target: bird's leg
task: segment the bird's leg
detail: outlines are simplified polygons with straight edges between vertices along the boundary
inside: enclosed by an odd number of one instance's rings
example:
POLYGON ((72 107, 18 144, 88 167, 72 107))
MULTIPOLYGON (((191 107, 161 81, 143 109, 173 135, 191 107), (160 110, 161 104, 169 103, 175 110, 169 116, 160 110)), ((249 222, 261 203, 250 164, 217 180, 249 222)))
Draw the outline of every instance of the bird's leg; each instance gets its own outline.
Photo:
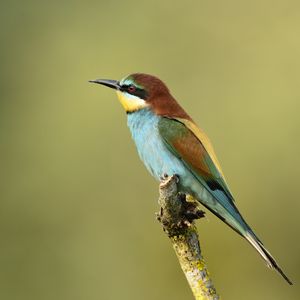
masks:
MULTIPOLYGON (((173 208, 175 207, 178 212, 178 217, 181 216, 179 224, 180 223, 184 224, 188 226, 195 220, 205 217, 205 212, 200 209, 198 201, 194 200, 194 198, 189 195, 183 193, 177 192, 178 205, 174 205, 176 203, 176 199, 173 205, 173 208)), ((164 190, 169 188, 172 192, 174 190, 168 186, 170 186, 175 183, 176 187, 180 179, 178 175, 175 174, 171 176, 165 173, 160 176, 161 181, 160 182, 160 189, 164 190)), ((165 212, 164 211, 165 207, 161 206, 160 212, 156 214, 158 220, 161 221, 163 216, 165 212)))

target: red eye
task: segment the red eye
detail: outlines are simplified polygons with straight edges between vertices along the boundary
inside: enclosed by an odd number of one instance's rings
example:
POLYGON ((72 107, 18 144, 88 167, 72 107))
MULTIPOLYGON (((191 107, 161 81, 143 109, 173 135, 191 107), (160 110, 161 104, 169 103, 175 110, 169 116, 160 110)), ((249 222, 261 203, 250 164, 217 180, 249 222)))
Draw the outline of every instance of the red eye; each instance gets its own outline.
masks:
POLYGON ((128 88, 128 92, 133 93, 137 90, 136 89, 134 85, 130 85, 128 88))

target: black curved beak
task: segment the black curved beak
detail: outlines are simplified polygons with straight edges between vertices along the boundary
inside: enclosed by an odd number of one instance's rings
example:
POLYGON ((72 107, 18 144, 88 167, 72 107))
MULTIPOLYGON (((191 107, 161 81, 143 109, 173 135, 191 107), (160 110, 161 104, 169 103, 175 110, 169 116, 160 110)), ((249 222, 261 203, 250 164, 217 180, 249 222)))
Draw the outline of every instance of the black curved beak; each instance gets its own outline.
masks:
POLYGON ((95 80, 89 80, 90 83, 95 83, 103 85, 114 89, 119 90, 120 88, 119 81, 114 80, 102 79, 97 79, 95 80))

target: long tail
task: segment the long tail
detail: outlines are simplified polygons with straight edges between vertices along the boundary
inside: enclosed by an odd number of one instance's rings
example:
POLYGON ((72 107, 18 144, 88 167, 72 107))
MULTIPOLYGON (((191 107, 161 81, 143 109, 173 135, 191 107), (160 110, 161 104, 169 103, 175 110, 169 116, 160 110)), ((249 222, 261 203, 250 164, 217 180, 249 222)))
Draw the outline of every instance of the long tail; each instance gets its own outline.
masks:
POLYGON ((206 207, 213 213, 234 230, 248 241, 258 252, 267 264, 269 268, 277 270, 280 275, 291 285, 293 284, 290 279, 286 276, 275 260, 259 239, 254 233, 244 219, 238 210, 230 194, 217 190, 212 190, 208 188, 204 188, 200 185, 194 186, 195 192, 194 194, 196 199, 206 207))
MULTIPOLYGON (((259 239, 254 233, 241 215, 233 202, 229 202, 225 197, 221 197, 218 194, 218 201, 208 201, 204 202, 200 200, 200 202, 223 221, 226 223, 239 234, 247 240, 258 252, 267 264, 268 268, 277 270, 280 275, 291 285, 293 284, 290 279, 286 276, 275 260, 259 239)), ((209 200, 211 199, 207 197, 209 200)))
POLYGON ((254 234, 255 233, 249 232, 247 232, 244 237, 245 237, 250 244, 258 251, 261 256, 265 261, 270 269, 274 269, 277 270, 280 275, 291 285, 293 285, 292 281, 288 278, 279 266, 275 260, 269 252, 254 234))

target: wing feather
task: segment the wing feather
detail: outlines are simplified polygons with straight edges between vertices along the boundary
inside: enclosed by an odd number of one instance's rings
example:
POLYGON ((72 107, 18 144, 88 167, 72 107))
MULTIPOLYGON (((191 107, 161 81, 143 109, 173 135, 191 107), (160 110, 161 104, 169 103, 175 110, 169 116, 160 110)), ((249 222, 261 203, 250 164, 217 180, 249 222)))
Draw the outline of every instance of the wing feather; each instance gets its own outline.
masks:
POLYGON ((169 150, 183 161, 194 175, 213 195, 217 196, 220 192, 224 193, 229 202, 233 203, 233 197, 227 185, 220 166, 212 146, 209 140, 203 131, 200 130, 195 124, 188 120, 182 119, 174 119, 163 117, 159 123, 159 131, 169 150))

